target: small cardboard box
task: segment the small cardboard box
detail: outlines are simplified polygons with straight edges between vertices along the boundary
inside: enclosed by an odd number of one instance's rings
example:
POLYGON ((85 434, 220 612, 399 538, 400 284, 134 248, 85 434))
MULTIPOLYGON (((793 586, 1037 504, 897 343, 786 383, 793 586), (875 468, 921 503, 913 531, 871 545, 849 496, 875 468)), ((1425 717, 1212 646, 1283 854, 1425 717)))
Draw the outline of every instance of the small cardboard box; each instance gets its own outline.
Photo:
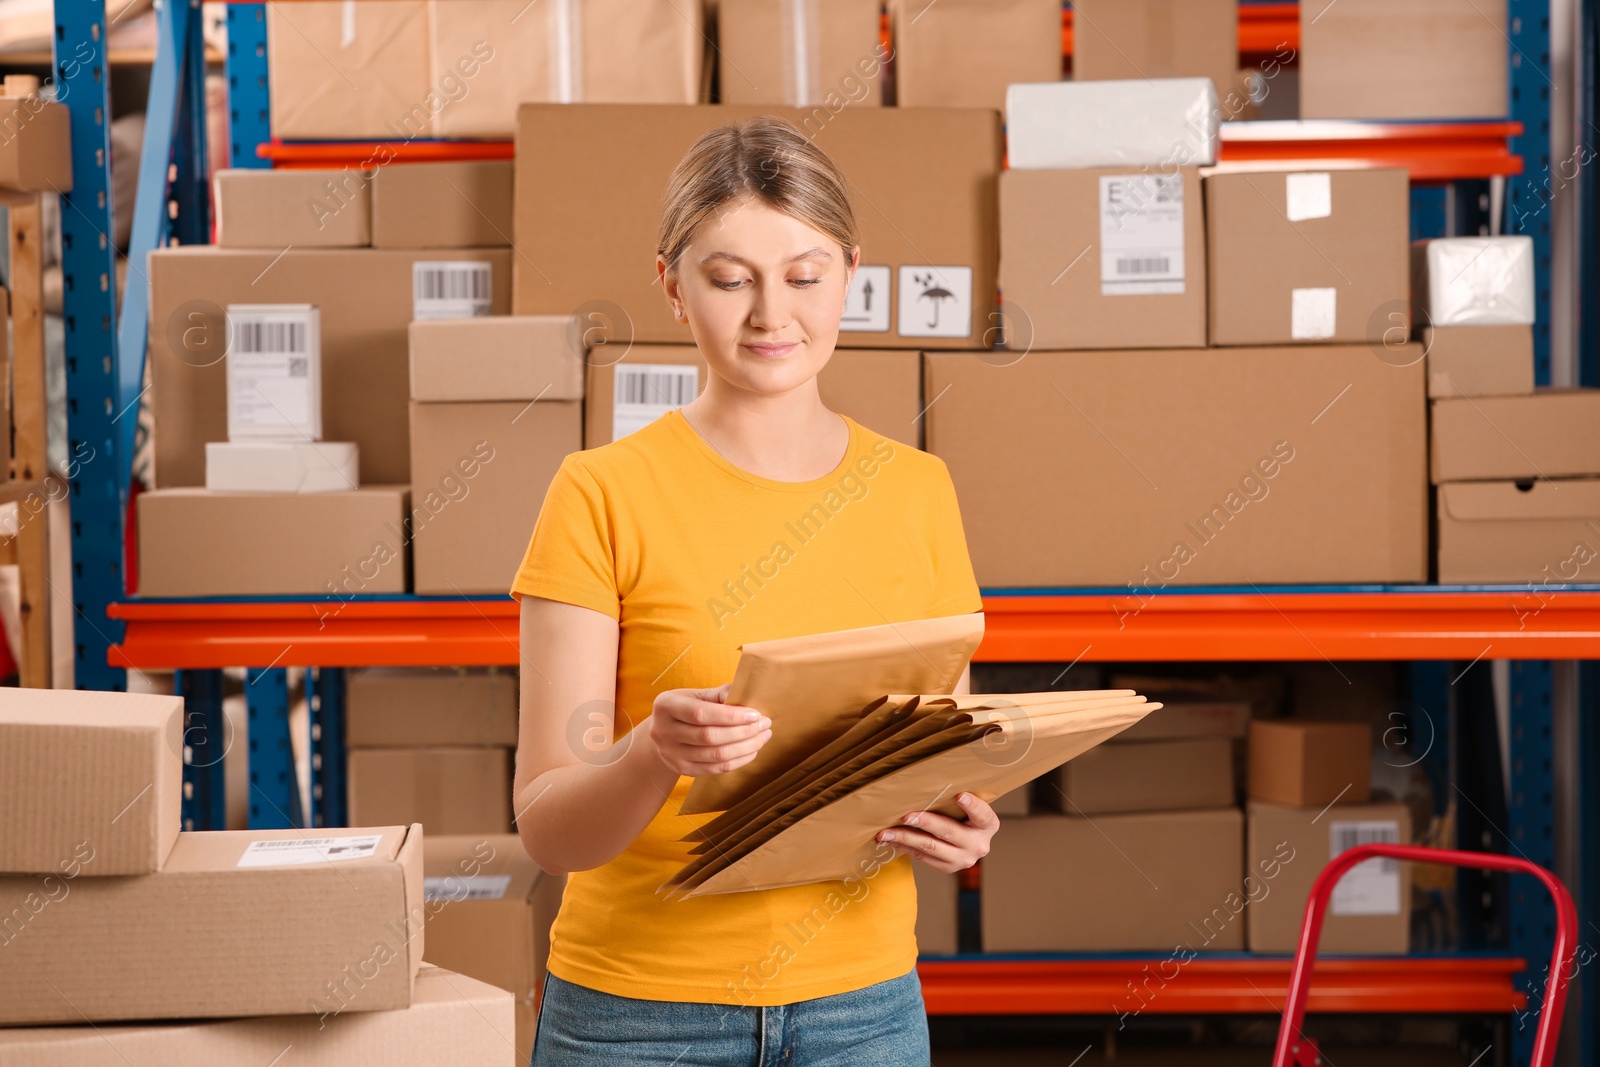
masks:
POLYGON ((1420 336, 1426 353, 1429 398, 1531 395, 1535 388, 1533 331, 1531 326, 1494 326, 1426 327, 1420 336))
MULTIPOLYGON (((181 824, 184 711, 179 697, 120 693, 9 688, 0 703, 0 859, 0 871, 49 875, 48 881, 100 876, 146 874, 159 870, 174 846, 181 824)), ((0 922, 0 940, 9 941, 18 932, 0 922)))
POLYGON ((70 117, 66 104, 43 99, 37 91, 21 97, 0 97, 0 130, 4 135, 0 140, 0 187, 25 192, 65 193, 72 189, 73 179, 70 138, 70 117))
POLYGON ((1406 337, 1410 323, 1409 176, 1403 169, 1215 173, 1204 178, 1207 219, 1210 342, 1214 345, 1285 344, 1305 342, 1381 343, 1393 330, 1406 337))
MULTIPOLYGON (((426 3, 421 0, 401 0, 357 9, 336 0, 315 0, 293 10, 275 6, 267 11, 267 54, 272 130, 275 137, 308 139, 373 138, 408 140, 435 135, 434 115, 453 104, 450 97, 464 95, 454 70, 445 70, 437 83, 430 62, 426 3)), ((377 151, 373 162, 385 162, 377 151)))
POLYGON ((497 747, 355 749, 348 756, 349 819, 359 824, 373 819, 396 818, 423 824, 431 835, 506 833, 512 829, 510 750, 497 747))
MULTIPOLYGON (((471 160, 422 163, 392 163, 377 170, 371 185, 372 245, 379 248, 421 249, 509 246, 512 242, 512 162, 508 160, 471 160)), ((473 7, 475 0, 462 0, 452 11, 473 7)))
POLYGON ((6 930, 7 967, 0 969, 0 1023, 15 1024, 386 1011, 408 1007, 423 946, 421 827, 392 826, 372 829, 182 832, 160 872, 132 878, 82 878, 52 888, 30 874, 0 878, 0 915, 26 917, 20 928, 6 930))
POLYGON ((471 1064, 475 1067, 526 1067, 529 1056, 514 1060, 512 998, 505 991, 424 963, 417 972, 413 999, 405 1010, 334 1013, 145 1024, 0 1029, 0 1062, 10 1067, 99 1067, 107 1062, 108 1050, 115 1052, 114 1062, 129 1067, 214 1067, 221 1064, 288 1064, 291 1055, 295 1067, 438 1067, 443 1064, 471 1064))
MULTIPOLYGON (((1251 952, 1292 953, 1296 950, 1311 886, 1328 862, 1339 853, 1362 843, 1412 843, 1409 809, 1401 804, 1340 805, 1320 814, 1317 809, 1288 807, 1253 800, 1247 805, 1245 869, 1249 898, 1248 947, 1251 952)), ((1325 916, 1319 954, 1405 954, 1409 947, 1411 865, 1383 858, 1364 862, 1347 873, 1335 889, 1325 916)))
POLYGON ((952 955, 958 953, 958 907, 959 883, 957 875, 938 871, 912 857, 911 862, 916 892, 917 912, 915 934, 919 955, 952 955))
POLYGON ((1162 0, 1074 0, 1072 75, 1074 81, 1150 79, 1209 76, 1219 97, 1233 90, 1239 68, 1239 48, 1237 0, 1187 0, 1175 4, 1162 0))
POLYGON ((1009 347, 1038 349, 1080 349, 1202 347, 1206 344, 1206 260, 1199 169, 1185 166, 1152 174, 1135 169, 1007 170, 1000 178, 1001 242, 1000 280, 1009 347))
POLYGON ((1542 388, 1527 396, 1443 399, 1432 402, 1431 476, 1434 484, 1480 480, 1583 478, 1600 474, 1600 389, 1542 388))
POLYGON ((372 243, 372 175, 346 167, 341 170, 230 168, 218 171, 213 178, 217 246, 243 248, 365 247, 372 243))
POLYGON ((1600 480, 1537 480, 1530 482, 1480 482, 1444 484, 1437 487, 1437 581, 1442 584, 1497 583, 1527 583, 1530 589, 1524 605, 1518 597, 1517 611, 1534 613, 1542 602, 1535 588, 1560 589, 1569 583, 1600 581, 1600 480))
POLYGON ((285 493, 339 492, 358 488, 359 468, 359 449, 353 442, 301 441, 257 439, 206 443, 206 489, 215 492, 231 491, 285 493))
POLYGON ((1243 818, 1238 808, 1207 811, 1110 815, 1090 819, 1061 815, 1039 815, 1012 821, 993 841, 983 864, 981 907, 983 947, 986 952, 1085 951, 1125 951, 1196 952, 1243 949, 1245 942, 1242 887, 1243 818))
POLYGON ((518 741, 518 714, 516 680, 512 671, 495 668, 361 668, 346 672, 346 745, 352 747, 500 746, 515 747, 518 741))
POLYGON ((336 596, 344 601, 357 594, 406 592, 406 535, 403 528, 408 492, 405 486, 367 486, 354 490, 314 493, 214 492, 199 488, 158 489, 141 494, 138 501, 139 594, 152 597, 291 595, 336 596))
POLYGON ((719 0, 717 7, 717 47, 721 103, 782 105, 794 107, 824 105, 879 106, 882 102, 886 55, 880 45, 880 3, 876 0, 828 0, 797 6, 778 0, 719 0))
MULTIPOLYGON (((1111 739, 1110 743, 1207 738, 1223 738, 1240 741, 1246 737, 1251 719, 1251 704, 1246 701, 1197 701, 1180 696, 1175 698, 1151 697, 1162 701, 1161 707, 1111 739)), ((1117 684, 1111 688, 1139 688, 1117 684)))
POLYGON ((1372 738, 1370 725, 1363 722, 1312 722, 1252 720, 1248 741, 1248 794, 1251 799, 1295 807, 1321 808, 1336 803, 1348 805, 1364 803, 1370 795, 1372 738))
POLYGON ((1071 815, 1091 815, 1157 811, 1171 811, 1229 807, 1236 802, 1232 740, 1222 737, 1100 745, 1071 760, 1056 770, 1055 790, 1062 812, 1071 815))
POLYGON ((887 0, 894 49, 896 101, 900 107, 1003 108, 1006 88, 1011 83, 1061 80, 1064 71, 1061 6, 1053 0, 887 0))
POLYGON ((574 349, 570 320, 563 316, 491 316, 445 320, 413 320, 409 330, 412 401, 487 401, 582 400, 586 362, 581 348, 574 349))

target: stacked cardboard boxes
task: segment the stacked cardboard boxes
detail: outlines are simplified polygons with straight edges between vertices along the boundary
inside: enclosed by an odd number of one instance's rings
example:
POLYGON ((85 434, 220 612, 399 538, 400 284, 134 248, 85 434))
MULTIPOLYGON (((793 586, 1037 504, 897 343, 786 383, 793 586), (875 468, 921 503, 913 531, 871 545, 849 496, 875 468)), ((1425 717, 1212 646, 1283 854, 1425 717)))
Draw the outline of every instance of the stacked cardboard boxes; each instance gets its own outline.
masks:
POLYGON ((896 102, 901 107, 1001 108, 1009 83, 1059 81, 1063 74, 1062 26, 1061 5, 1051 0, 887 0, 895 60, 894 87, 896 102))

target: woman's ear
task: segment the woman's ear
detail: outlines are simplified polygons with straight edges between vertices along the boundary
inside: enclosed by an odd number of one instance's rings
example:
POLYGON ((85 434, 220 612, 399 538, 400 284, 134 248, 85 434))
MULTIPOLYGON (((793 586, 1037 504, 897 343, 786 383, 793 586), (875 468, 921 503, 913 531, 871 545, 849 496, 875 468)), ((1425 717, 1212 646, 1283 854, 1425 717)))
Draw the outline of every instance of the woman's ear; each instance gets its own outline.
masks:
POLYGON ((676 321, 686 321, 686 313, 683 305, 679 280, 675 272, 670 270, 665 257, 658 254, 656 265, 663 292, 676 321))

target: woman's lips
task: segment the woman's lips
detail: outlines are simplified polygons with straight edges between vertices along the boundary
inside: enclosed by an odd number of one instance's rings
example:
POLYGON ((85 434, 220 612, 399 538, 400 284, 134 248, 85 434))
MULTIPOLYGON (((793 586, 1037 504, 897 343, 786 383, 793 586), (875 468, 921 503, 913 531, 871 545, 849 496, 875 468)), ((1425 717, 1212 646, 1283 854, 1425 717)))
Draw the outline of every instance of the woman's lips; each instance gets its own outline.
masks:
POLYGON ((798 347, 798 342, 784 342, 782 343, 748 343, 743 346, 758 355, 764 357, 775 358, 787 355, 798 347))

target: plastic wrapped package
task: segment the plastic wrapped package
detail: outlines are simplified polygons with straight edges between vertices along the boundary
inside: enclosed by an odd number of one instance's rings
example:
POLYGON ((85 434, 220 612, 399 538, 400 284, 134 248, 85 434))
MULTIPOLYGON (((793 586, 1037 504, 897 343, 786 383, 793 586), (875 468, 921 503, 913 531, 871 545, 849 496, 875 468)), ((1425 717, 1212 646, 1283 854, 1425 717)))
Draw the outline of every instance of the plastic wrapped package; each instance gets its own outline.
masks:
POLYGON ((1014 169, 1061 169, 1124 166, 1160 166, 1211 165, 1217 161, 1220 113, 1216 91, 1209 77, 1168 79, 1073 82, 1014 83, 1008 87, 1006 105, 1008 165, 1014 169))
POLYGON ((1535 320, 1535 276, 1532 238, 1524 235, 1443 238, 1413 243, 1412 255, 1413 289, 1418 326, 1531 325, 1535 320))

